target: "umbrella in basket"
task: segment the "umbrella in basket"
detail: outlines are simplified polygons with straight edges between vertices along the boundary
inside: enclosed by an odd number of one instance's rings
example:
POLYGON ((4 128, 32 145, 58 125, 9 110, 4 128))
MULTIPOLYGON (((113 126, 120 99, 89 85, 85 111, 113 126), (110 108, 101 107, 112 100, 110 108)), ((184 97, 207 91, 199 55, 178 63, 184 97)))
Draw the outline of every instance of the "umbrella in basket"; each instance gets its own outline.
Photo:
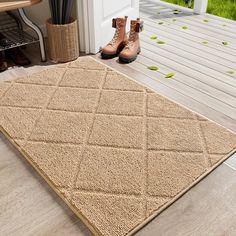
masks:
POLYGON ((66 2, 65 11, 65 16, 64 20, 65 24, 68 23, 69 23, 72 9, 73 1, 74 0, 65 0, 62 2, 66 2))
POLYGON ((52 23, 55 24, 68 24, 70 21, 71 14, 72 10, 72 6, 74 1, 72 0, 49 0, 49 4, 52 18, 52 23))

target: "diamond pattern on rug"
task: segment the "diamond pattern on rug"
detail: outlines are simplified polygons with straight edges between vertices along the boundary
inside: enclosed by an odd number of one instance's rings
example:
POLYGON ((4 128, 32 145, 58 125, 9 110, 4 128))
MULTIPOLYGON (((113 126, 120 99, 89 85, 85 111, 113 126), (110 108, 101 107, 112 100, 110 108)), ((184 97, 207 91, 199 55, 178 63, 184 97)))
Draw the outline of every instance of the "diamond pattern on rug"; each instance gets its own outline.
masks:
POLYGON ((45 86, 26 84, 18 84, 16 83, 8 90, 0 101, 0 106, 19 107, 38 108, 42 108, 52 94, 53 90, 55 89, 49 86, 45 86))
POLYGON ((126 91, 132 91, 143 92, 145 88, 142 86, 138 84, 131 80, 126 80, 128 79, 124 76, 114 71, 109 71, 107 74, 105 83, 103 88, 105 89, 109 89, 126 91))
POLYGON ((142 188, 142 180, 144 177, 143 167, 144 163, 144 158, 142 150, 137 150, 115 149, 104 147, 90 147, 85 151, 83 160, 80 166, 80 171, 78 175, 76 187, 79 189, 99 191, 104 191, 112 193, 135 194, 140 195, 142 188), (119 167, 119 172, 115 170, 119 167))
POLYGON ((194 119, 195 117, 194 113, 191 112, 185 108, 180 106, 173 102, 165 98, 154 93, 150 94, 148 94, 147 113, 148 116, 152 117, 166 117, 181 118, 194 119))
POLYGON ((49 141, 59 143, 67 143, 80 144, 82 143, 92 121, 92 118, 90 114, 80 113, 66 112, 56 111, 51 111, 45 110, 36 124, 28 140, 35 141, 49 141))
POLYGON ((175 195, 179 193, 179 189, 183 189, 190 185, 192 181, 202 174, 206 171, 206 167, 203 154, 187 153, 165 152, 154 152, 149 152, 148 159, 148 193, 152 196, 174 197, 175 195))
POLYGON ((134 197, 104 194, 76 192, 73 197, 72 201, 78 209, 80 211, 84 214, 87 219, 89 219, 92 225, 96 225, 102 234, 107 235, 125 235, 130 229, 134 228, 137 224, 141 223, 143 219, 142 214, 142 199, 134 197))
POLYGON ((65 72, 65 69, 59 68, 55 68, 53 69, 48 69, 44 71, 38 72, 32 75, 29 75, 25 77, 21 77, 17 79, 16 80, 17 83, 29 84, 46 85, 56 85, 65 72))
POLYGON ((27 138, 34 126, 35 122, 39 116, 40 115, 40 111, 36 109, 24 108, 4 107, 0 107, 0 115, 1 113, 0 120, 0 124, 8 133, 12 138, 17 139, 23 139, 27 138))
POLYGON ((143 123, 142 118, 136 117, 127 117, 108 115, 96 115, 93 128, 89 140, 89 144, 99 145, 120 147, 133 148, 142 148, 142 139, 143 133, 142 129, 143 123))
POLYGON ((94 70, 99 71, 99 70, 103 71, 107 69, 108 68, 104 65, 100 63, 98 63, 94 60, 92 58, 88 57, 85 58, 81 57, 82 58, 78 58, 77 60, 70 63, 69 62, 69 67, 74 67, 79 69, 90 70, 94 70))
POLYGON ((104 71, 100 71, 92 70, 86 71, 77 69, 73 68, 75 69, 67 69, 67 70, 60 84, 61 87, 67 87, 86 88, 94 88, 98 89, 100 87, 103 77, 104 79, 105 73, 104 71))
POLYGON ((201 144, 201 138, 196 130, 198 129, 198 123, 194 120, 172 119, 172 120, 160 118, 149 118, 148 121, 148 149, 155 150, 170 150, 193 152, 202 152, 203 148, 201 144), (188 127, 188 129, 185 128, 188 127))
POLYGON ((99 95, 99 90, 91 89, 71 88, 59 88, 53 96, 50 102, 47 107, 49 109, 56 110, 80 112, 88 112, 93 113, 95 110, 97 102, 99 95))
POLYGON ((201 127, 203 131, 206 144, 207 150, 209 154, 222 154, 227 153, 231 150, 230 146, 231 147, 235 145, 235 135, 227 131, 227 130, 220 126, 215 127, 215 126, 213 123, 209 122, 205 122, 201 124, 201 127), (214 142, 211 141, 214 139, 214 142))
POLYGON ((30 141, 23 145, 24 150, 28 153, 32 159, 40 168, 45 173, 47 173, 48 177, 56 186, 65 187, 69 187, 73 186, 73 179, 76 171, 76 167, 78 164, 81 157, 81 147, 77 145, 63 144, 44 143, 39 142, 35 143, 30 141), (64 169, 66 171, 60 171, 64 169))
POLYGON ((104 236, 123 236, 127 235, 151 215, 155 214, 188 188, 199 178, 227 156, 236 146, 236 135, 216 124, 157 94, 119 73, 114 71, 90 57, 83 57, 75 61, 9 82, 0 83, 0 127, 14 142, 23 154, 44 177, 80 217, 92 228, 95 235, 104 236))
POLYGON ((3 95, 7 90, 10 86, 11 84, 10 83, 2 82, 0 84, 0 99, 2 95, 3 97, 3 95))
POLYGON ((142 116, 143 112, 143 101, 144 97, 142 93, 137 92, 137 93, 133 92, 115 91, 103 91, 101 95, 101 97, 97 112, 99 113, 108 114, 127 115, 127 116, 131 115, 142 116))

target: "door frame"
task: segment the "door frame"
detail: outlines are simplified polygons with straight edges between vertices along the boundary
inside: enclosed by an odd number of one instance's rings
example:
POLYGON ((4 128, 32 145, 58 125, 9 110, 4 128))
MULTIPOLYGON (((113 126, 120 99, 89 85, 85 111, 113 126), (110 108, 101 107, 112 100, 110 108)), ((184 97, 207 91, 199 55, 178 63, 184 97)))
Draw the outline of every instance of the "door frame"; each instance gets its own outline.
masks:
MULTIPOLYGON (((100 35, 99 29, 100 25, 99 24, 100 22, 96 20, 99 16, 99 10, 95 11, 95 9, 99 9, 99 6, 101 9, 102 5, 101 2, 97 0, 94 5, 92 0, 77 0, 77 6, 76 6, 79 31, 80 51, 84 52, 87 54, 91 54, 89 53, 96 54, 97 52, 97 48, 101 47, 99 40, 96 40, 96 36, 100 35), (97 11, 97 16, 96 14, 97 11)), ((134 7, 139 10, 139 5, 134 7)), ((135 3, 135 0, 131 0, 134 1, 135 3)))
POLYGON ((79 27, 78 33, 79 31, 79 37, 80 51, 84 52, 87 54, 91 53, 90 52, 90 39, 89 41, 90 35, 89 23, 88 10, 88 0, 77 0, 76 3, 76 11, 78 22, 78 29, 79 27), (85 27, 86 26, 88 27, 85 27))
POLYGON ((77 15, 79 31, 79 33, 80 51, 84 52, 87 54, 93 53, 94 54, 96 53, 95 48, 93 45, 96 43, 95 40, 95 32, 96 28, 95 23, 95 16, 91 13, 93 10, 93 6, 92 1, 88 0, 77 0, 77 15), (91 17, 88 16, 93 16, 91 17))

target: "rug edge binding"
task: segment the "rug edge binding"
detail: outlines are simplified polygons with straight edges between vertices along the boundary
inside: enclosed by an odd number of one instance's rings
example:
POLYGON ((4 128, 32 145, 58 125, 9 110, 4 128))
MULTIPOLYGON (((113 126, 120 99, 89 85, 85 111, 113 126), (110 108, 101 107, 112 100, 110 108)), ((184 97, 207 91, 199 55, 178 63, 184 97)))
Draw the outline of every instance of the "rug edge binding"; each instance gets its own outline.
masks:
MULTIPOLYGON (((7 139, 20 153, 29 163, 36 171, 46 182, 53 190, 62 200, 73 212, 89 229, 95 236, 103 236, 95 226, 93 226, 91 222, 80 212, 68 201, 60 191, 58 191, 56 187, 41 169, 40 170, 37 166, 25 152, 13 139, 8 133, 1 125, 0 128, 0 133, 2 133, 7 139)), ((226 160, 231 156, 236 153, 236 149, 233 149, 231 152, 226 155, 206 172, 200 176, 189 186, 182 191, 166 204, 160 208, 147 218, 141 223, 137 225, 134 229, 127 233, 126 236, 132 236, 145 226, 156 217, 169 207, 175 202, 179 199, 191 189, 195 186, 205 178, 213 171, 218 167, 226 160)))
MULTIPOLYGON (((114 68, 101 61, 96 58, 92 56, 87 56, 93 59, 95 61, 107 67, 131 80, 136 83, 142 86, 151 90, 155 93, 172 102, 178 105, 183 108, 187 109, 187 110, 192 112, 199 116, 200 116, 206 119, 206 120, 211 122, 221 127, 234 134, 236 134, 236 131, 231 130, 230 128, 226 127, 219 123, 209 118, 204 115, 203 115, 198 112, 194 111, 190 108, 178 102, 173 99, 166 96, 167 95, 160 94, 152 88, 149 86, 133 79, 133 78, 114 68)), ((231 117, 228 118, 232 119, 231 117)))
MULTIPOLYGON (((0 131, 7 139, 21 154, 30 164, 36 171, 47 183, 53 190, 66 204, 73 212, 89 229, 95 236, 104 236, 87 218, 72 205, 56 187, 41 169, 39 169, 36 165, 31 159, 23 150, 4 129, 0 124, 0 131)), ((219 166, 226 160, 235 153, 236 153, 236 149, 234 149, 226 155, 218 162, 207 171, 196 179, 192 184, 182 191, 166 204, 161 207, 141 223, 139 224, 126 234, 126 236, 132 236, 145 226, 156 217, 169 207, 191 189, 200 182, 219 166)), ((193 111, 189 108, 169 98, 164 95, 160 94, 163 97, 196 114, 205 118, 209 121, 217 125, 222 127, 232 133, 236 134, 235 132, 214 121, 195 111, 193 111)), ((126 77, 132 80, 132 81, 157 93, 157 92, 148 86, 141 83, 128 76, 121 72, 102 62, 91 56, 88 57, 101 64, 126 77)))
POLYGON ((42 170, 37 167, 37 166, 32 160, 26 153, 14 140, 2 126, 0 124, 0 133, 2 133, 5 137, 19 152, 27 161, 36 171, 39 176, 43 178, 46 182, 60 198, 62 201, 66 203, 66 204, 73 212, 89 229, 94 235, 95 236, 103 236, 103 235, 82 213, 78 211, 79 210, 72 205, 65 197, 57 188, 53 183, 46 175, 42 170))
POLYGON ((203 174, 196 179, 193 183, 179 193, 170 201, 166 204, 165 204, 156 211, 142 222, 142 223, 137 225, 134 229, 129 232, 126 236, 131 236, 138 232, 140 230, 156 217, 159 215, 173 204, 179 199, 183 196, 194 187, 204 179, 228 159, 233 155, 236 154, 236 148, 229 152, 231 153, 226 154, 223 158, 214 165, 203 174))

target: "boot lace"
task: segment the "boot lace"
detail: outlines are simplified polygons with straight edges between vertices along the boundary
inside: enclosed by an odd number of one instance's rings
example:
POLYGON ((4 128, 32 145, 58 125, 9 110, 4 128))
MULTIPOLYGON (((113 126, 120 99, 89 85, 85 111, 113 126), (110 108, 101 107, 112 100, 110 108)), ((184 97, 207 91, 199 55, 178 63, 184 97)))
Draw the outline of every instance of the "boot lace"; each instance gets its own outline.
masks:
POLYGON ((113 38, 112 39, 109 43, 109 45, 114 46, 117 41, 117 39, 119 35, 120 31, 120 27, 117 27, 113 38))
POLYGON ((135 34, 136 36, 135 27, 134 25, 130 31, 129 39, 127 44, 125 48, 128 49, 130 49, 132 47, 135 40, 135 34))

